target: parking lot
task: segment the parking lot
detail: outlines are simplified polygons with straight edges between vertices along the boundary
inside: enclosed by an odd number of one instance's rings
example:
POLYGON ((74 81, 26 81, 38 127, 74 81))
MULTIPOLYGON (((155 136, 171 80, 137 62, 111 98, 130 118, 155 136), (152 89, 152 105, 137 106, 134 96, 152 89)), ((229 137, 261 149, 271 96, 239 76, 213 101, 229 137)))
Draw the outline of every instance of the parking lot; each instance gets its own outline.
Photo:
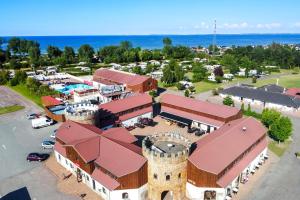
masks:
POLYGON ((43 193, 55 190, 55 177, 49 173, 49 172, 41 162, 28 162, 26 159, 28 153, 32 152, 51 153, 52 150, 44 150, 41 146, 42 141, 46 139, 50 139, 50 134, 59 126, 57 124, 39 129, 33 129, 31 126, 31 120, 26 119, 26 114, 34 112, 41 112, 41 109, 17 94, 4 87, 0 87, 1 101, 10 101, 11 98, 19 104, 25 106, 25 109, 12 113, 0 115, 0 196, 2 196, 21 187, 28 187, 29 193, 37 194, 36 199, 43 199, 43 193), (40 188, 39 185, 44 185, 49 181, 49 187, 40 188), (52 182, 54 184, 50 186, 52 182), (40 190, 43 192, 37 192, 40 190), (5 98, 1 97, 5 96, 5 98))

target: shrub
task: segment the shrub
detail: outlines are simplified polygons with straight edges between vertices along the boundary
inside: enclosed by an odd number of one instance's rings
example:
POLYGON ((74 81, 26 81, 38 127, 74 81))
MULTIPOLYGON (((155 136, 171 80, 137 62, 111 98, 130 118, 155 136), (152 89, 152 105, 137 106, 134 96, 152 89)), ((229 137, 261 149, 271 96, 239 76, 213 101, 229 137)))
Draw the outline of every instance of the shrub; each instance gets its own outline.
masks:
POLYGON ((185 90, 184 94, 186 96, 184 97, 189 97, 190 93, 189 90, 185 90))
POLYGON ((234 106, 234 102, 232 98, 230 96, 226 96, 223 100, 223 104, 229 106, 234 106))

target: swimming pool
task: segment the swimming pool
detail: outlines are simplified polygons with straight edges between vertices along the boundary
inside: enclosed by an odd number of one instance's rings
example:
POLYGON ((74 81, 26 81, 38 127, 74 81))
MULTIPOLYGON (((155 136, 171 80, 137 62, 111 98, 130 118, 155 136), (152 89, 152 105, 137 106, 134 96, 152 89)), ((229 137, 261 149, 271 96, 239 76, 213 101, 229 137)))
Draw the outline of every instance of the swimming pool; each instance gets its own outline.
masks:
POLYGON ((58 91, 67 95, 69 95, 72 91, 77 90, 93 89, 93 87, 85 84, 73 84, 71 85, 62 86, 64 87, 61 89, 55 89, 58 91))

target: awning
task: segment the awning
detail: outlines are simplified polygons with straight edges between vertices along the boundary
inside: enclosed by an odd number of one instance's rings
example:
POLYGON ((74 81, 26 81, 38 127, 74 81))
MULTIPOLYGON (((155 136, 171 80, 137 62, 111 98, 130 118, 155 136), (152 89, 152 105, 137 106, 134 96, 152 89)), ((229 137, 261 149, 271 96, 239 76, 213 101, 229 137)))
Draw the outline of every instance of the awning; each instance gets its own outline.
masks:
POLYGON ((161 112, 159 115, 163 118, 173 121, 183 124, 188 126, 192 124, 192 120, 182 117, 168 113, 164 112, 161 112))

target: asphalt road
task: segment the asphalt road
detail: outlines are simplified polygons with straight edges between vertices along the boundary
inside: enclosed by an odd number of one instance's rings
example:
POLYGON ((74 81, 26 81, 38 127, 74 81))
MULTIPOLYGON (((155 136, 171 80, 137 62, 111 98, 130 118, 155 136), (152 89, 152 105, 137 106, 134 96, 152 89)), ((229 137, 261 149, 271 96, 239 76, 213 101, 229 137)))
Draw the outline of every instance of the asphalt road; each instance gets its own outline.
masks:
POLYGON ((32 199, 78 199, 72 196, 66 195, 56 191, 56 177, 50 173, 42 163, 38 162, 30 162, 26 161, 27 154, 31 152, 51 153, 53 150, 44 150, 41 146, 41 142, 46 139, 50 139, 50 135, 59 125, 57 124, 39 129, 33 129, 31 126, 31 120, 27 120, 26 114, 34 112, 39 112, 43 111, 39 107, 5 87, 0 87, 0 92, 1 94, 5 93, 5 99, 1 97, 0 101, 9 101, 12 99, 20 104, 25 106, 25 109, 12 113, 0 115, 0 197, 6 194, 22 187, 27 187, 27 188, 32 199))

